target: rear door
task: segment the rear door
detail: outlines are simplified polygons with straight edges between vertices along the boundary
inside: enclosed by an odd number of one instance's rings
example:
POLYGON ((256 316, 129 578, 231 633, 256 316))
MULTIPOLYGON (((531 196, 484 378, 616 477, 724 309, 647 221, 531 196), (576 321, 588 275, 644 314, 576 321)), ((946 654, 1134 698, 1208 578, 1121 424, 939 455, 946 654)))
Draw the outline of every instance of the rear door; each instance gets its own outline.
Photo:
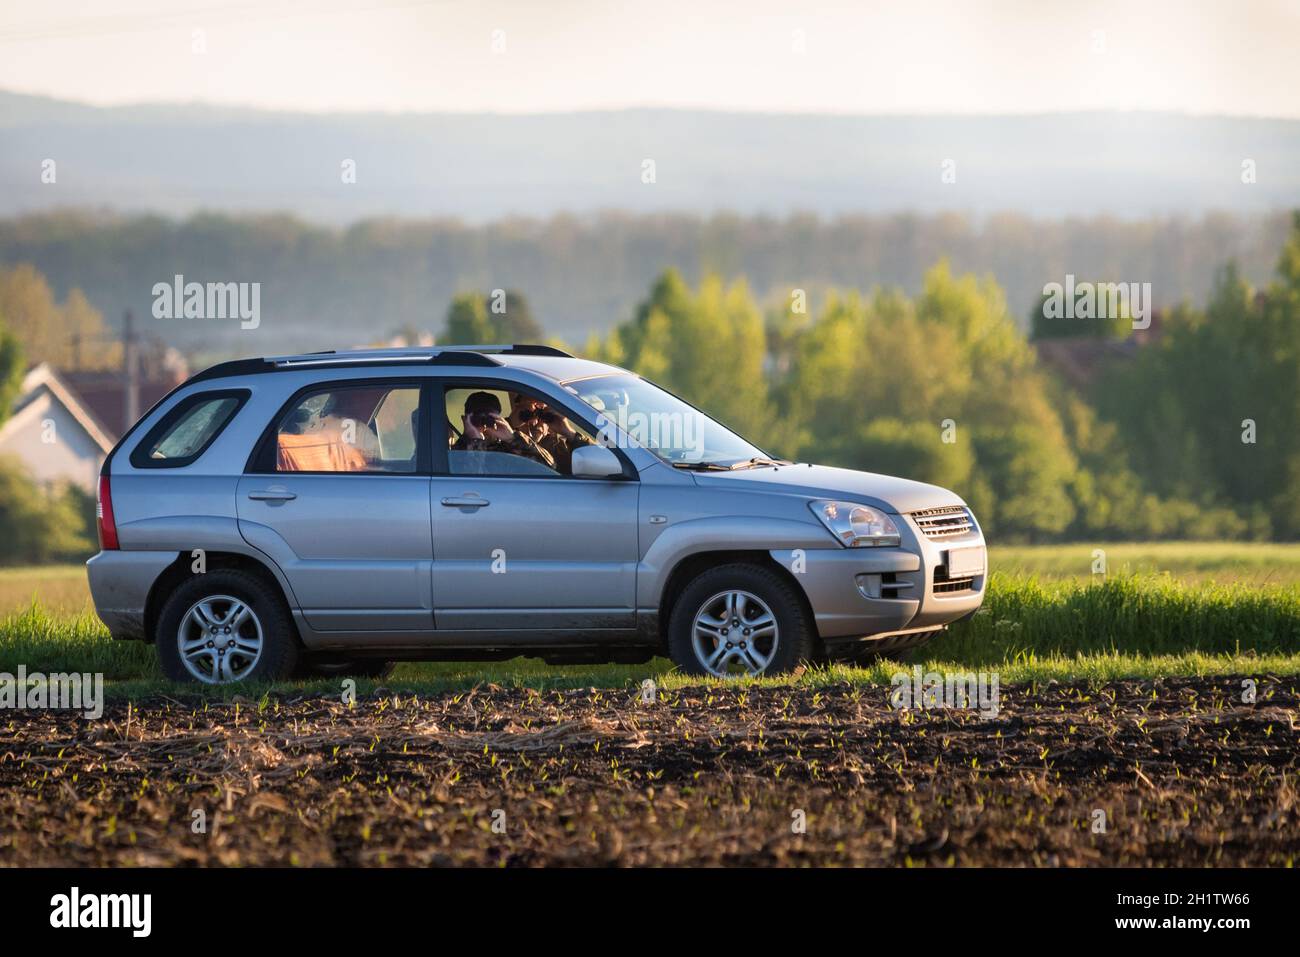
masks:
POLYGON ((265 435, 248 473, 241 478, 236 498, 240 529, 245 539, 272 557, 284 572, 307 622, 316 630, 359 632, 429 632, 433 626, 430 583, 432 561, 428 429, 420 429, 421 410, 428 393, 419 380, 378 379, 324 382, 299 392, 290 400, 265 435))

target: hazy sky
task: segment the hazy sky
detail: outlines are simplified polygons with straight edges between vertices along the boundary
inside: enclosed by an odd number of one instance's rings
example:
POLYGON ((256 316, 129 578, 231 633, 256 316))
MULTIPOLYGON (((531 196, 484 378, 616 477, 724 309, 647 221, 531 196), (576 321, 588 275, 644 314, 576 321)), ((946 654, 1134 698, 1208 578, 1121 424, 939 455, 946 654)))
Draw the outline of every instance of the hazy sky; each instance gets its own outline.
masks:
POLYGON ((625 3, 584 0, 317 0, 42 0, 38 4, 0 0, 0 89, 108 104, 144 101, 203 101, 311 111, 345 110, 542 112, 647 105, 774 111, 862 113, 956 113, 1131 109, 1300 117, 1300 0, 1073 0, 896 0, 890 3, 769 2, 762 0, 640 0, 625 3))

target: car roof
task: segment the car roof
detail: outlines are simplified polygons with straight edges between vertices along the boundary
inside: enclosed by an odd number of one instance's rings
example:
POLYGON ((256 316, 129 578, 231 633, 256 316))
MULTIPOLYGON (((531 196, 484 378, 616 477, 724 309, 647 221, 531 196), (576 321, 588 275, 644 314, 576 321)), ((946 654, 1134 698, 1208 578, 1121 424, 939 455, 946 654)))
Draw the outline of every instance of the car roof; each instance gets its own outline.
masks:
POLYGON ((627 370, 603 363, 571 356, 565 357, 543 356, 519 356, 510 355, 501 357, 503 365, 534 372, 562 383, 596 376, 623 373, 627 370))
POLYGON ((532 372, 561 383, 577 379, 627 372, 617 367, 573 356, 557 348, 543 345, 514 345, 456 346, 334 351, 234 360, 218 364, 202 371, 190 379, 188 383, 275 371, 321 369, 349 369, 381 366, 511 368, 532 372))

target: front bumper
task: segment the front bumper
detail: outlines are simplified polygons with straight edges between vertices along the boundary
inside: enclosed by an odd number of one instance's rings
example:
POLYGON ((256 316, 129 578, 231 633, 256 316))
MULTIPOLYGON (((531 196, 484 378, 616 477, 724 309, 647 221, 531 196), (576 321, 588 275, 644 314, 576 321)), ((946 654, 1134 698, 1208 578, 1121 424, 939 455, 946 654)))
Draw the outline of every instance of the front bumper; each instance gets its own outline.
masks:
POLYGON ((908 515, 899 515, 900 546, 889 548, 861 548, 829 547, 825 549, 781 550, 770 552, 775 560, 792 572, 808 599, 820 635, 823 640, 862 638, 907 631, 937 629, 975 612, 983 601, 988 569, 970 578, 969 587, 952 588, 965 582, 947 580, 947 554, 950 549, 985 545, 977 528, 966 534, 939 539, 925 537, 908 515))

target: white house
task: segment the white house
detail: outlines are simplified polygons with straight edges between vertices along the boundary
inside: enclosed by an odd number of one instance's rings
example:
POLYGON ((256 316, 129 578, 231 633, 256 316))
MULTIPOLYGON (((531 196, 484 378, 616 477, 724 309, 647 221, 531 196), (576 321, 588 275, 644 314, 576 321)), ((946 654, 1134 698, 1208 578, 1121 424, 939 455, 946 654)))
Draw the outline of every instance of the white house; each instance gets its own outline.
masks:
POLYGON ((49 483, 65 480, 94 492, 100 467, 116 440, 98 421, 76 394, 48 364, 43 363, 32 368, 25 376, 11 416, 0 427, 0 455, 15 455, 38 481, 49 483))

